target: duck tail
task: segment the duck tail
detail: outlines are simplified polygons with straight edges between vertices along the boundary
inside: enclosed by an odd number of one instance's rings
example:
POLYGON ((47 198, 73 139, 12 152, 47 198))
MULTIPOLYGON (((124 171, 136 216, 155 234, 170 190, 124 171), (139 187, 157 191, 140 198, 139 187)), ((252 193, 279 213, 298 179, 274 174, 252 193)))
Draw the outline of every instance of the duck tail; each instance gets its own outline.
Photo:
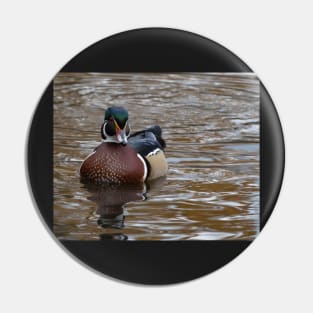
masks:
POLYGON ((162 148, 163 150, 166 146, 166 143, 164 139, 162 137, 162 130, 160 126, 159 125, 155 125, 153 126, 148 128, 146 131, 151 132, 154 134, 157 140, 162 148))

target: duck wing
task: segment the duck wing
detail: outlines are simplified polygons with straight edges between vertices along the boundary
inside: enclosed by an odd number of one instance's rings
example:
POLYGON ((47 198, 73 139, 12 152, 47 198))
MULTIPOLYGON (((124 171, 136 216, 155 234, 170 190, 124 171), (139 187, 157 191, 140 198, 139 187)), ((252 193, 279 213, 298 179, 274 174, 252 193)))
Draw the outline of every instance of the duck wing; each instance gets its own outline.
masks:
POLYGON ((158 150, 156 149, 159 149, 163 151, 166 146, 165 141, 162 137, 162 131, 160 126, 156 125, 145 130, 139 131, 133 134, 128 138, 128 142, 137 152, 138 153, 144 157, 145 157, 150 153, 151 153, 158 150))

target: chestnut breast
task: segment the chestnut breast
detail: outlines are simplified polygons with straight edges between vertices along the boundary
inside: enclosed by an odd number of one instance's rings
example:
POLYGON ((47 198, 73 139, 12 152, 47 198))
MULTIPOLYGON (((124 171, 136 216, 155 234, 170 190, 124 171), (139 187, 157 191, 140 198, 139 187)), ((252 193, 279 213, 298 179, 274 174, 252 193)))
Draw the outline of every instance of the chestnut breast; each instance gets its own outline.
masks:
POLYGON ((138 157, 137 153, 131 146, 112 143, 102 143, 96 150, 95 152, 88 156, 86 160, 83 163, 80 169, 80 174, 83 179, 86 179, 94 183, 136 183, 144 181, 145 177, 145 167, 144 160, 138 157))

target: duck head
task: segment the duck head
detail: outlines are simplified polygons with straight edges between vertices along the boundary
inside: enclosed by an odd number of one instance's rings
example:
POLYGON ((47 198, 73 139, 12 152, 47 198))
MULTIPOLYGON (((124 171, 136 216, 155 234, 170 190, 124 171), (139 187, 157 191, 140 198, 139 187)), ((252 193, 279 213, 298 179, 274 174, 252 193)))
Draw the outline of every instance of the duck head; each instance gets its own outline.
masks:
POLYGON ((128 114, 127 110, 121 107, 109 107, 105 112, 104 122, 101 127, 101 135, 104 142, 112 142, 124 145, 128 144, 127 143, 127 139, 130 134, 130 128, 128 122, 128 114))

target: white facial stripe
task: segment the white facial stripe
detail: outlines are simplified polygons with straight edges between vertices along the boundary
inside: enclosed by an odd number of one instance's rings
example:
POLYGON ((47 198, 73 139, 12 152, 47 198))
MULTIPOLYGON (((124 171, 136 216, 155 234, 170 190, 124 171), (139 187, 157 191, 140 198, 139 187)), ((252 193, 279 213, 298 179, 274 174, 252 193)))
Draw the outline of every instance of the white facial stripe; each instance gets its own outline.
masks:
POLYGON ((130 136, 131 130, 130 126, 127 120, 125 128, 125 132, 126 130, 127 125, 129 128, 129 133, 127 136, 126 134, 127 138, 130 136))
POLYGON ((105 131, 105 127, 107 123, 104 123, 102 129, 102 133, 103 137, 108 137, 108 136, 105 131))
POLYGON ((104 142, 107 142, 120 143, 116 137, 117 136, 110 136, 106 133, 105 128, 105 127, 107 123, 108 122, 104 123, 104 125, 102 129, 103 129, 103 135, 106 139, 101 140, 104 142))

